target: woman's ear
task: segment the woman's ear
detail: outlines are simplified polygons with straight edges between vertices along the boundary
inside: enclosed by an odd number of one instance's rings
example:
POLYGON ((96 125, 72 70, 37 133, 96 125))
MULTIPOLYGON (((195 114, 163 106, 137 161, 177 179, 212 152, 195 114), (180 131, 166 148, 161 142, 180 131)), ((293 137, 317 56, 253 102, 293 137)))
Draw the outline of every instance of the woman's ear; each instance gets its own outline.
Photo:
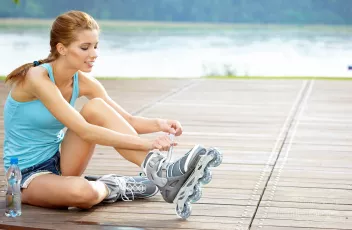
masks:
POLYGON ((67 49, 66 48, 62 43, 58 43, 56 46, 56 48, 59 54, 65 56, 67 51, 66 52, 67 49))

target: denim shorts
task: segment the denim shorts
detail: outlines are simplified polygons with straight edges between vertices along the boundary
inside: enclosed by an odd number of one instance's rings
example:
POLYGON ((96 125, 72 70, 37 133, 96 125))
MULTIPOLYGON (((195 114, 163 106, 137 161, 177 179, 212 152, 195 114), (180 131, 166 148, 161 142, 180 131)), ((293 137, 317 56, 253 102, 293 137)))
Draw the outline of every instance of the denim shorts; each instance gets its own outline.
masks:
POLYGON ((22 175, 21 188, 27 188, 31 181, 38 176, 46 174, 51 174, 61 175, 60 166, 60 152, 58 151, 54 156, 47 160, 43 162, 25 169, 21 170, 22 175))

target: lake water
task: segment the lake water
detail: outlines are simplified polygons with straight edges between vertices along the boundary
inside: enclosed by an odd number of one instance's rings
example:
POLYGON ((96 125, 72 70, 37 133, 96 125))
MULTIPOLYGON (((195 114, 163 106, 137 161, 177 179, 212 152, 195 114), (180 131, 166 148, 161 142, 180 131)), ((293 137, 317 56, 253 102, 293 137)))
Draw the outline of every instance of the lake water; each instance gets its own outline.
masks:
MULTIPOLYGON (((221 75, 227 72, 240 76, 331 76, 352 76, 352 71, 348 71, 348 66, 352 64, 352 30, 310 29, 285 28, 281 29, 248 28, 242 29, 219 29, 199 30, 195 29, 173 30, 165 30, 117 31, 103 31, 100 37, 99 56, 93 71, 94 76, 152 77, 198 77, 210 75, 221 75)), ((49 40, 48 31, 22 30, 10 30, 0 29, 0 47, 2 55, 0 55, 0 75, 5 75, 21 64, 46 57, 49 51, 49 40)))

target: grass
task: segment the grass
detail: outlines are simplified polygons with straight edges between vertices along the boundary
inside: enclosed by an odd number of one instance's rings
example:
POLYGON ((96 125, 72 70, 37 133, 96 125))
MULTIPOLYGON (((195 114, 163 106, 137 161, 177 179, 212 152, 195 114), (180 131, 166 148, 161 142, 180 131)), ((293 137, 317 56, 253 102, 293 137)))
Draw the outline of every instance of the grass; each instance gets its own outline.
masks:
MULTIPOLYGON (((317 77, 311 76, 270 76, 266 77, 260 76, 206 76, 208 77, 203 77, 198 79, 209 79, 226 80, 232 79, 230 80, 314 80, 320 80, 339 81, 343 80, 347 81, 351 81, 352 77, 325 77, 315 76, 317 77)), ((145 80, 152 79, 150 80, 161 79, 161 80, 168 79, 188 79, 186 78, 181 78, 169 77, 171 78, 163 77, 113 77, 109 77, 99 76, 94 78, 101 80, 145 80)), ((0 81, 4 81, 6 77, 4 76, 0 76, 0 81)), ((197 79, 198 78, 191 78, 193 79, 197 79)))
POLYGON ((244 80, 242 79, 253 80, 314 80, 352 80, 352 77, 335 77, 315 76, 264 76, 266 77, 260 76, 207 76, 206 79, 239 79, 244 80))

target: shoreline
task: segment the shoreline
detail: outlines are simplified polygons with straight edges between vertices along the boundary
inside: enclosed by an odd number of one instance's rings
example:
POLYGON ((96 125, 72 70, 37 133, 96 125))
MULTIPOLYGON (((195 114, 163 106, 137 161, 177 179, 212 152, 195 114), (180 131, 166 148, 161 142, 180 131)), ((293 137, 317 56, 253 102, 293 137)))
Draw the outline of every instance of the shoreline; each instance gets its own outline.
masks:
MULTIPOLYGON (((335 25, 313 24, 260 24, 238 23, 216 23, 194 22, 179 22, 157 21, 136 21, 114 20, 96 20, 102 28, 110 28, 108 29, 117 28, 130 28, 171 29, 220 29, 218 30, 227 29, 245 29, 249 28, 254 29, 278 29, 283 30, 296 29, 303 30, 322 29, 330 31, 337 31, 352 32, 352 25, 335 25)), ((39 28, 49 28, 51 25, 54 19, 23 18, 0 18, 0 28, 7 28, 11 29, 20 28, 39 28)))

